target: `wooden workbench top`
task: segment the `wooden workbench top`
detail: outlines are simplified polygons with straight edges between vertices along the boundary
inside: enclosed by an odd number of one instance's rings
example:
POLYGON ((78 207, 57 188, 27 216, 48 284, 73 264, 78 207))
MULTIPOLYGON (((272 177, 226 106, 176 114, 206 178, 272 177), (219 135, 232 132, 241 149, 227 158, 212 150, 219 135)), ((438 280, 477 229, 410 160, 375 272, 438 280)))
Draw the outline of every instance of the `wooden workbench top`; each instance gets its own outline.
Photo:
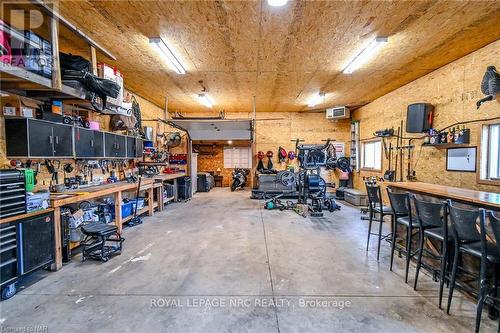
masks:
POLYGON ((441 198, 447 198, 475 205, 497 210, 500 209, 500 193, 496 193, 472 190, 460 188, 441 185, 419 182, 395 182, 391 183, 386 183, 387 186, 427 195, 440 197, 441 198))
POLYGON ((187 177, 185 173, 176 173, 174 174, 159 174, 152 177, 152 179, 159 180, 171 180, 183 177, 187 177))
POLYGON ((19 215, 11 216, 0 220, 0 224, 7 223, 14 221, 32 217, 52 212, 55 210, 52 208, 46 208, 48 209, 39 210, 19 215))
MULTIPOLYGON (((109 184, 94 186, 64 192, 60 194, 52 194, 50 199, 51 203, 51 207, 57 207, 95 198, 113 194, 113 193, 135 189, 137 189, 138 183, 118 182, 109 184)), ((154 180, 150 179, 144 178, 141 181, 141 190, 142 190, 153 184, 154 180)))

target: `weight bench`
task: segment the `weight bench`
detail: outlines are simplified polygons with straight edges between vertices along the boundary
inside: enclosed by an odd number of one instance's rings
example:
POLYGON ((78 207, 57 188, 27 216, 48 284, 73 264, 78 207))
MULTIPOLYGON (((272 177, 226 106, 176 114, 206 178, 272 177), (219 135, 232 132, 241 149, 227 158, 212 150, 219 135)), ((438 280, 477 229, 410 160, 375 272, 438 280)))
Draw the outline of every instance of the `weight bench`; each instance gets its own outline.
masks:
POLYGON ((109 260, 112 255, 121 253, 122 248, 122 244, 125 239, 119 234, 117 226, 97 222, 99 223, 91 223, 81 227, 81 231, 85 235, 85 239, 81 242, 82 248, 82 261, 89 259, 99 260, 105 262, 109 260))

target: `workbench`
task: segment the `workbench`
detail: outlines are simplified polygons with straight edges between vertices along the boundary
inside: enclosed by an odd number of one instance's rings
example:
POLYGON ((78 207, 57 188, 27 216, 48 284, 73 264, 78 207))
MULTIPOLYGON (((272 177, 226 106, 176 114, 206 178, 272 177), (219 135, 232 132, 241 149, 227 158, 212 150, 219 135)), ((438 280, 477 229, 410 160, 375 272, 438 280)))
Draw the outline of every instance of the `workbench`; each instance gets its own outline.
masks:
POLYGON ((499 211, 500 209, 500 193, 496 193, 472 190, 448 186, 419 182, 392 182, 385 184, 389 187, 414 193, 419 193, 417 194, 437 197, 443 199, 449 199, 466 204, 492 210, 499 211))
MULTIPOLYGON (((115 223, 120 233, 122 230, 122 224, 128 221, 132 217, 122 218, 122 212, 121 208, 122 198, 122 193, 124 192, 137 190, 138 183, 118 182, 104 185, 93 186, 81 189, 68 191, 56 194, 51 194, 50 200, 51 206, 54 211, 55 250, 55 262, 52 269, 58 271, 62 266, 61 221, 61 207, 87 200, 92 200, 98 198, 112 195, 114 197, 115 209, 115 223)), ((154 187, 154 180, 142 177, 140 191, 147 191, 150 199, 147 206, 144 209, 136 211, 138 215, 147 211, 149 216, 152 216, 154 211, 153 193, 154 187)), ((156 186, 157 190, 160 187, 156 186)))
POLYGON ((177 179, 179 178, 186 177, 186 174, 184 173, 166 174, 162 173, 152 177, 153 180, 163 183, 163 181, 172 181, 174 188, 174 197, 173 201, 175 202, 179 201, 178 200, 177 179))

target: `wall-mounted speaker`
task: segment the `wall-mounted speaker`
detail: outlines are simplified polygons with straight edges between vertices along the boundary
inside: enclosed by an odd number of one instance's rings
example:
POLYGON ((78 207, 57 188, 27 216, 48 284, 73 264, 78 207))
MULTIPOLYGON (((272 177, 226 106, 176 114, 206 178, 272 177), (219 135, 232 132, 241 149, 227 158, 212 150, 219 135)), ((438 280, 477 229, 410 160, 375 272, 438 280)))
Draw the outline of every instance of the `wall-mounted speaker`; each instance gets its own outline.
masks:
POLYGON ((426 103, 416 103, 408 105, 407 110, 406 128, 406 132, 411 133, 421 133, 429 130, 432 126, 432 121, 434 106, 430 104, 426 103))

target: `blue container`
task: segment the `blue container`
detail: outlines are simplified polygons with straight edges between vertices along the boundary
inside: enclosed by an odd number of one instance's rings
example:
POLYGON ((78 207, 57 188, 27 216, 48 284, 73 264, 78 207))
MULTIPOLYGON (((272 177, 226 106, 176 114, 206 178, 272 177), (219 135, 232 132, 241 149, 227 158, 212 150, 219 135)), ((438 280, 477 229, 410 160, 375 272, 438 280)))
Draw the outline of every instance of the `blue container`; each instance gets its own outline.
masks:
MULTIPOLYGON (((129 203, 122 203, 121 208, 122 212, 121 217, 122 215, 122 219, 127 217, 133 214, 132 203, 128 202, 129 203)), ((114 205, 110 205, 110 212, 113 218, 115 218, 115 209, 114 205)))

